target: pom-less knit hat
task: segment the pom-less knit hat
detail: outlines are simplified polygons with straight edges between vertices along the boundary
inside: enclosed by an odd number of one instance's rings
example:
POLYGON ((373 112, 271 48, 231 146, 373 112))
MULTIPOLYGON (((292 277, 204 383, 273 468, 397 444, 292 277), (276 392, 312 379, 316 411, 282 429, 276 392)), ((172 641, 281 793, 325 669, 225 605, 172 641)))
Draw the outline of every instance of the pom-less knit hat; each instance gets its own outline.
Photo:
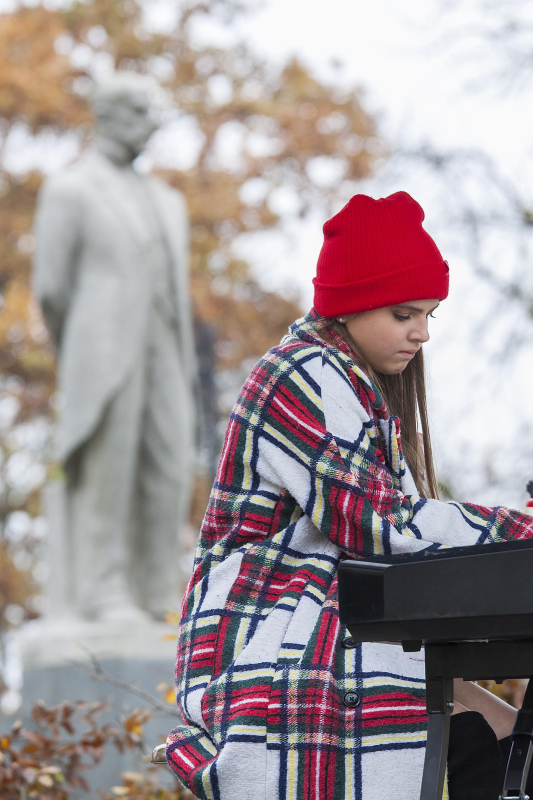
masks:
POLYGON ((317 275, 313 282, 315 286, 314 306, 320 315, 330 317, 370 310, 413 300, 434 299, 444 300, 448 294, 448 264, 443 259, 435 243, 422 226, 425 211, 408 193, 401 191, 378 200, 365 195, 355 195, 341 211, 324 224, 324 243, 317 263, 317 275))

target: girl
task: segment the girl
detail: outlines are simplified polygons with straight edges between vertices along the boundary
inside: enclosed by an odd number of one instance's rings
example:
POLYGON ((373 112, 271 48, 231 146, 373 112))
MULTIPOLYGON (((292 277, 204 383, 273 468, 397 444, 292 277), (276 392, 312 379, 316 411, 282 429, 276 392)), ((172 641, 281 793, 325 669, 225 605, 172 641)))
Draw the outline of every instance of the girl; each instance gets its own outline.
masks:
MULTIPOLYGON (((426 732, 424 670, 420 654, 405 654, 398 645, 357 644, 339 624, 336 573, 339 559, 533 537, 533 518, 514 511, 438 500, 426 409, 422 344, 429 339, 427 319, 448 294, 448 265, 423 227, 424 211, 406 192, 377 200, 358 194, 324 226, 324 243, 316 269, 314 309, 292 325, 288 335, 259 361, 244 385, 229 422, 217 475, 200 535, 193 574, 183 604, 176 674, 179 704, 185 723, 169 734, 167 761, 197 798, 223 800, 371 800, 414 800, 419 796, 426 732)), ((458 720, 485 723, 476 706, 492 720, 500 737, 511 731, 513 711, 473 684, 459 696, 458 720)), ((465 786, 464 763, 450 764, 450 785, 465 786)), ((496 758, 496 737, 490 728, 483 733, 496 758)))

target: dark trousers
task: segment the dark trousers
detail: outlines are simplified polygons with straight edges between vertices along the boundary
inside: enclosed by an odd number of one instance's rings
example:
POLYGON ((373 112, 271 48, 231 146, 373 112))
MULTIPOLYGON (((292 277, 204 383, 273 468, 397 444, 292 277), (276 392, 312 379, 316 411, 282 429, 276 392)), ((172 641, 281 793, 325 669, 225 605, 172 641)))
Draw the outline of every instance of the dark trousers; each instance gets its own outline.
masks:
MULTIPOLYGON (((450 800, 498 800, 503 787, 506 767, 511 745, 510 736, 498 741, 492 729, 480 713, 471 711, 451 716, 450 741, 448 755, 448 783, 450 800)), ((530 773, 527 786, 527 793, 533 797, 533 781, 530 773)))

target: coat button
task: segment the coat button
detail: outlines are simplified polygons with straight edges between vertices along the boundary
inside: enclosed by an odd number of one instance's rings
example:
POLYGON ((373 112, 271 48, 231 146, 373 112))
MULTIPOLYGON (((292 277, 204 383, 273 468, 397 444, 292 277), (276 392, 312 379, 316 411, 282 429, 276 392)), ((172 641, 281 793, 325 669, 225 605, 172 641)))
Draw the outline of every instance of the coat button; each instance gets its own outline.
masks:
POLYGON ((341 643, 343 648, 348 649, 352 649, 356 647, 358 643, 356 642, 354 638, 350 636, 350 637, 345 638, 341 643))
POLYGON ((361 701, 360 695, 354 691, 350 691, 345 694, 343 699, 344 705, 350 708, 355 708, 359 706, 361 701))

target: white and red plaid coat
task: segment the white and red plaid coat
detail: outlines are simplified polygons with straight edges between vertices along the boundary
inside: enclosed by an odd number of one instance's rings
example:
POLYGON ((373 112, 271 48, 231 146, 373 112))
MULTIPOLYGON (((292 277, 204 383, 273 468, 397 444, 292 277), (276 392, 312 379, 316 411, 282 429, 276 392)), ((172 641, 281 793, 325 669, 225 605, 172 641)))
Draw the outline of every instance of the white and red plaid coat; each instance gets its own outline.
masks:
POLYGON ((365 556, 533 537, 533 518, 512 510, 420 499, 402 453, 399 419, 390 417, 378 389, 355 363, 343 341, 326 342, 319 333, 323 320, 314 311, 293 325, 288 335, 259 361, 248 378, 231 414, 219 467, 199 539, 194 571, 183 604, 176 673, 178 703, 185 723, 171 732, 167 744, 167 762, 199 799, 220 800, 412 800, 419 796, 426 732, 423 656, 404 653, 399 646, 374 644, 354 645, 338 620, 336 569, 343 554, 365 556))

